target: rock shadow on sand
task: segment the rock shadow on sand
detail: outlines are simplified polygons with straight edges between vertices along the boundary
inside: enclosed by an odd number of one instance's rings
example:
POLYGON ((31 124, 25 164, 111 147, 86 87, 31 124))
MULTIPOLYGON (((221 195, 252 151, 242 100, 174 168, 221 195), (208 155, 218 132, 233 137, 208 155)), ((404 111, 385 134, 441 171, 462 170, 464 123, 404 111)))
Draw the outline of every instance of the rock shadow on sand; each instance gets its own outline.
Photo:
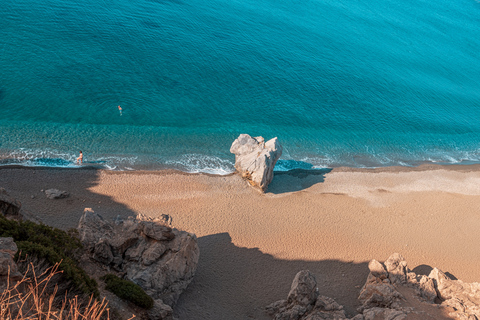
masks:
POLYGON ((176 316, 181 320, 209 319, 213 320, 228 319, 232 320, 249 319, 271 319, 264 310, 267 305, 287 297, 292 281, 298 271, 307 269, 315 274, 319 288, 321 294, 334 298, 346 308, 347 314, 356 314, 356 309, 359 305, 357 299, 359 291, 369 273, 367 263, 357 263, 334 260, 311 261, 297 260, 282 260, 261 252, 258 248, 244 248, 236 246, 228 233, 220 233, 199 238, 200 256, 198 268, 194 279, 181 296, 174 310, 176 316))
POLYGON ((333 170, 330 168, 326 168, 322 169, 292 169, 294 170, 275 172, 274 177, 272 181, 269 185, 266 193, 278 194, 294 192, 304 190, 312 186, 325 181, 325 175, 333 170))
POLYGON ((118 215, 124 219, 130 216, 136 216, 135 212, 125 205, 116 201, 108 196, 96 193, 90 190, 98 184, 100 171, 92 165, 79 168, 24 167, 22 166, 9 165, 0 167, 0 188, 4 188, 9 195, 22 203, 21 208, 47 225, 66 230, 70 228, 76 228, 85 208, 91 208, 108 220, 115 219, 118 215), (52 188, 68 192, 69 196, 63 199, 48 199, 44 191, 52 188))

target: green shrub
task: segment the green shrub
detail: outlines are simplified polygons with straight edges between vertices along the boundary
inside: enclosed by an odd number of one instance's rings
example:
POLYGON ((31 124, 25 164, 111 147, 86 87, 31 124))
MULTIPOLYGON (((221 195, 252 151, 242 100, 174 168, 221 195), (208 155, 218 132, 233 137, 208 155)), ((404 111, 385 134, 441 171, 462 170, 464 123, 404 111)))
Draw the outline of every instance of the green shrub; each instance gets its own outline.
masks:
POLYGON ((93 294, 97 298, 99 294, 96 281, 88 276, 82 268, 78 267, 75 257, 75 252, 82 247, 81 243, 78 238, 68 234, 65 231, 41 224, 37 224, 30 221, 19 221, 9 220, 0 214, 0 237, 12 237, 16 243, 19 250, 15 258, 23 258, 27 255, 33 256, 44 259, 53 266, 56 263, 60 263, 59 268, 62 272, 64 279, 71 282, 73 287, 88 295, 93 294))
POLYGON ((154 303, 153 299, 145 293, 141 287, 134 283, 130 281, 121 279, 113 274, 108 274, 102 277, 106 284, 106 289, 112 292, 119 297, 135 304, 138 306, 148 309, 152 308, 154 303))
POLYGON ((13 237, 15 242, 20 241, 28 241, 42 245, 53 249, 57 252, 65 254, 67 256, 73 256, 76 250, 82 247, 80 240, 76 237, 73 236, 74 232, 68 233, 62 230, 42 224, 38 224, 30 221, 20 221, 8 220, 2 215, 0 215, 0 236, 5 237, 13 237))

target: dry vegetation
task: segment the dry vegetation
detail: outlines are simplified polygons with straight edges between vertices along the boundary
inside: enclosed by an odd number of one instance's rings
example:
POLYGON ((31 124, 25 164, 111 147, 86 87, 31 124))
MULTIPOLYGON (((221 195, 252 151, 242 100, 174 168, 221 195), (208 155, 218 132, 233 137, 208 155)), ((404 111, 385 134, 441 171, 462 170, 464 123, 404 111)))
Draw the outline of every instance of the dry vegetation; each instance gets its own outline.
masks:
POLYGON ((0 295, 0 320, 87 320, 109 320, 109 309, 107 308, 108 300, 97 301, 91 294, 89 301, 84 302, 76 296, 72 298, 65 297, 60 303, 55 302, 58 288, 56 284, 52 284, 52 279, 58 274, 62 272, 58 270, 59 265, 58 263, 39 274, 36 275, 34 265, 30 264, 31 277, 24 276, 20 281, 15 282, 7 281, 6 287, 0 295), (49 290, 48 288, 53 286, 53 290, 49 290))

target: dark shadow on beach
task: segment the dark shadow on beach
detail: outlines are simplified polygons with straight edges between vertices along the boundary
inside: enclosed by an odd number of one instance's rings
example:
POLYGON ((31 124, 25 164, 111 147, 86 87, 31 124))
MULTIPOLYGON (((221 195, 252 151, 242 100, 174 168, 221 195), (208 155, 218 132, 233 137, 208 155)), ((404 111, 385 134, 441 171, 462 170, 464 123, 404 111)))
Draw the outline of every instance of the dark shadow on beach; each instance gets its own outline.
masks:
POLYGON ((0 166, 0 188, 4 188, 10 196, 21 202, 23 210, 34 216, 47 225, 63 229, 76 228, 85 208, 91 208, 106 220, 111 220, 119 216, 123 218, 137 214, 126 206, 113 200, 108 196, 102 195, 89 190, 98 184, 99 169, 94 166, 87 166, 76 168, 25 167, 8 165, 10 166, 0 166), (68 192, 70 197, 62 199, 48 199, 43 191, 53 188, 68 192))
POLYGON ((296 273, 302 270, 310 270, 315 275, 321 295, 325 295, 333 298, 339 303, 345 306, 346 313, 352 316, 356 314, 356 309, 359 305, 357 301, 358 294, 369 273, 368 264, 334 260, 314 261, 292 260, 284 260, 278 259, 255 248, 242 248, 234 245, 228 232, 199 238, 200 259, 195 278, 180 298, 174 310, 179 320, 220 319, 238 320, 243 319, 271 319, 264 311, 264 307, 279 300, 286 299, 296 273), (213 261, 221 261, 221 264, 213 264, 213 261), (232 309, 237 313, 232 315, 232 309), (275 297, 271 301, 268 297, 275 297))
MULTIPOLYGON (((428 276, 433 269, 432 267, 428 265, 422 264, 412 269, 412 271, 419 275, 423 275, 428 276)), ((449 279, 453 280, 457 280, 459 279, 449 272, 445 272, 445 274, 449 279)))
POLYGON ((316 184, 324 182, 326 174, 333 170, 330 168, 323 169, 292 169, 294 170, 275 172, 274 177, 272 181, 268 186, 267 193, 279 194, 300 191, 308 188, 316 184))

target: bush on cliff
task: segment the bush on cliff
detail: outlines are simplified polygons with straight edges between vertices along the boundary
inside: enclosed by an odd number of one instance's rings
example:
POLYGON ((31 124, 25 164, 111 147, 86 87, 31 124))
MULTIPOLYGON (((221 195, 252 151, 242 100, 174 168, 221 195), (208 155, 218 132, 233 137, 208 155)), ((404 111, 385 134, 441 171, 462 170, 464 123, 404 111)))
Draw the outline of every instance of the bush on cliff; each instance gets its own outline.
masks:
POLYGON ((37 224, 30 221, 19 221, 9 220, 0 214, 0 237, 12 237, 17 245, 18 250, 16 258, 24 258, 28 255, 44 259, 52 266, 59 262, 59 268, 63 273, 64 279, 71 282, 74 288, 79 290, 86 295, 94 294, 97 298, 99 294, 96 281, 88 276, 82 268, 78 267, 75 257, 75 254, 82 246, 78 238, 62 230, 41 224, 37 224))
POLYGON ((135 304, 138 306, 148 309, 152 308, 154 303, 153 299, 145 293, 141 287, 130 281, 121 279, 113 274, 108 274, 102 277, 106 284, 106 289, 112 292, 119 297, 135 304))

